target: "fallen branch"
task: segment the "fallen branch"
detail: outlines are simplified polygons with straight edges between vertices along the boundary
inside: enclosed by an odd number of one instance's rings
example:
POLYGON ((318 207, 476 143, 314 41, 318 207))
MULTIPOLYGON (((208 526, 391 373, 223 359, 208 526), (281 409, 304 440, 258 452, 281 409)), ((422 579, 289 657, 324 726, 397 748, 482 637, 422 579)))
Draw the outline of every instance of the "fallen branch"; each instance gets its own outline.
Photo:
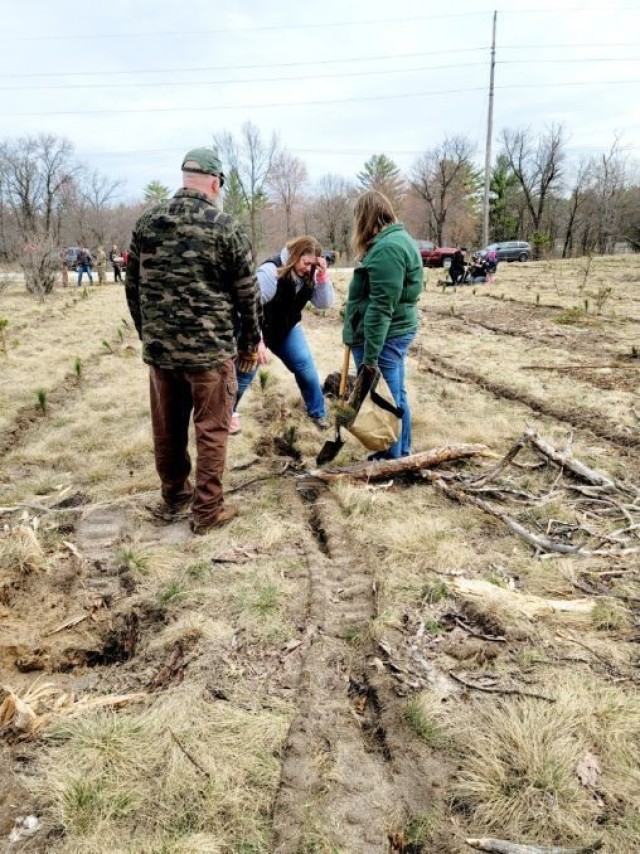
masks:
POLYGON ((349 466, 344 467, 311 469, 301 476, 302 480, 309 478, 329 482, 333 482, 344 479, 363 480, 373 480, 386 479, 396 476, 418 472, 424 469, 432 468, 446 462, 482 456, 487 457, 492 455, 488 448, 481 444, 460 444, 443 446, 431 450, 396 459, 386 459, 374 461, 365 461, 349 466))
POLYGON ((452 679, 466 688, 482 692, 506 695, 515 695, 543 700, 552 703, 556 702, 555 698, 533 692, 526 691, 512 688, 507 688, 487 687, 472 683, 466 681, 460 677, 453 671, 449 669, 448 674, 452 679))
POLYGON ((513 843, 508 841, 492 838, 466 838, 466 843, 471 847, 481 851, 490 852, 494 854, 591 854, 601 849, 603 843, 599 840, 586 846, 574 847, 542 846, 513 843))
POLYGON ((224 491, 228 494, 234 493, 246 488, 254 483, 269 480, 283 475, 289 467, 289 462, 287 462, 281 470, 267 474, 255 477, 236 486, 231 488, 228 488, 224 491))
POLYGON ((502 606, 511 613, 516 611, 530 619, 556 613, 571 615, 581 618, 589 618, 592 610, 596 603, 596 599, 572 599, 568 600, 543 598, 515 590, 509 590, 482 579, 470 579, 462 577, 453 577, 446 582, 449 589, 454 593, 471 600, 483 602, 492 601, 502 606))
POLYGON ((432 475, 431 482, 448 497, 462 504, 470 504, 499 519, 503 522, 515 533, 539 551, 548 552, 555 552, 560 554, 583 555, 590 556, 590 552, 585 551, 579 547, 558 543, 534 534, 503 512, 493 507, 487 502, 483 500, 453 487, 436 475, 432 475))
POLYGON ((81 622, 90 617, 90 613, 84 613, 84 614, 70 619, 64 623, 54 629, 47 632, 43 634, 43 637, 49 637, 62 631, 66 629, 77 625, 81 622))
POLYGON ((457 615, 454 615, 453 618, 457 625, 470 635, 473 637, 484 640, 494 642, 506 642, 506 637, 502 636, 492 636, 476 631, 457 615))
POLYGON ((542 439, 535 430, 526 430, 525 436, 530 444, 536 448, 541 454, 562 468, 567 469, 583 480, 607 490, 614 490, 618 488, 615 482, 598 472, 589 468, 568 454, 559 452, 549 443, 542 439))
POLYGON ((170 727, 167 727, 169 733, 176 744, 189 761, 209 780, 211 780, 211 775, 191 754, 182 744, 176 735, 170 727))
POLYGON ((527 439, 524 436, 517 440, 504 457, 497 464, 486 471, 474 477, 470 478, 469 482, 475 486, 481 486, 491 480, 501 471, 509 465, 520 451, 527 443, 527 439))
POLYGON ((530 365, 520 366, 520 370, 550 370, 548 371, 565 370, 572 371, 572 370, 595 369, 604 369, 617 368, 621 369, 630 367, 627 363, 619 362, 614 363, 586 364, 569 364, 547 365, 538 364, 530 365))

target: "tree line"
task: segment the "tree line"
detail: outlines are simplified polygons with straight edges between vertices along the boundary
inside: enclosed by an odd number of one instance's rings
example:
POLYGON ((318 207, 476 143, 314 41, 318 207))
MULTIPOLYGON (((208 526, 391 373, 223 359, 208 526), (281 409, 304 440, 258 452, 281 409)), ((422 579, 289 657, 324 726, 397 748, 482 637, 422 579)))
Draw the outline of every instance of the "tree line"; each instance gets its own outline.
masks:
MULTIPOLYGON (((353 201, 358 192, 372 187, 387 194, 412 234, 441 245, 479 246, 481 233, 483 174, 477 165, 474 144, 464 135, 449 136, 417 157, 405 174, 386 153, 373 154, 352 178, 329 173, 312 183, 304 160, 287 150, 276 134, 266 135, 249 121, 235 134, 225 130, 211 136, 224 164, 226 176, 224 207, 246 225, 256 261, 296 233, 311 232, 327 247, 349 259, 353 201)), ((637 252, 640 248, 640 187, 636 166, 617 137, 607 151, 578 161, 569 157, 567 132, 563 125, 552 124, 540 132, 527 128, 501 130, 491 177, 490 240, 529 239, 538 255, 552 253, 565 257, 582 254, 609 253, 623 245, 637 252)), ((155 180, 142 190, 139 204, 117 202, 121 183, 79 164, 69 140, 46 133, 0 141, 0 258, 19 261, 27 247, 53 248, 72 245, 126 245, 133 223, 143 207, 168 195, 170 190, 155 180)))

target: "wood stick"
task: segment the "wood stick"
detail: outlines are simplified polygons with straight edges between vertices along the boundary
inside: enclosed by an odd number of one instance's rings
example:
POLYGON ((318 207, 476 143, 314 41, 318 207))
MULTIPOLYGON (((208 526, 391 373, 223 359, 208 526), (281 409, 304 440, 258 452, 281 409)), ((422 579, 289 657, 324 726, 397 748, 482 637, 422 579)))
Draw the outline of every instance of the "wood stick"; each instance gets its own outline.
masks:
POLYGON ((446 495, 461 504, 468 503, 501 520, 515 533, 539 551, 590 556, 590 552, 583 550, 579 547, 554 542, 544 537, 535 535, 505 513, 493 507, 487 502, 453 487, 433 473, 431 480, 433 484, 446 495))
POLYGON ((441 463, 481 456, 491 456, 491 451, 483 444, 459 444, 457 445, 448 445, 396 459, 386 459, 374 461, 364 461, 347 467, 324 468, 312 469, 301 475, 301 479, 315 479, 330 483, 345 479, 362 480, 378 480, 417 472, 440 465, 441 463))
POLYGON ((539 364, 520 366, 520 370, 547 370, 551 371, 558 370, 567 370, 600 369, 636 367, 627 363, 618 362, 612 363, 588 364, 573 364, 545 365, 539 364))
POLYGON ((182 744, 176 735, 170 727, 167 727, 168 731, 172 738, 179 748, 187 758, 207 779, 211 780, 211 775, 190 753, 182 744))
POLYGON ((448 673, 451 678, 455 681, 467 688, 487 693, 491 693, 509 695, 515 695, 544 700, 551 703, 555 703, 556 699, 548 696, 532 692, 525 691, 518 689, 487 687, 465 681, 453 671, 449 669, 448 673))
POLYGON ((486 483, 502 470, 510 464, 519 452, 528 442, 526 436, 523 436, 515 442, 501 461, 487 471, 471 478, 470 481, 474 486, 479 486, 486 483))
POLYGON ((520 844, 494 838, 466 838, 466 843, 471 847, 481 851, 490 852, 494 854, 591 854, 601 849, 603 844, 600 840, 585 846, 575 847, 541 846, 525 844, 520 844))
POLYGON ((605 476, 594 470, 589 468, 572 457, 568 454, 563 454, 559 452, 549 443, 542 439, 535 430, 527 430, 525 434, 530 444, 534 446, 538 451, 557 465, 570 471, 583 480, 607 490, 614 490, 618 487, 615 482, 605 476))

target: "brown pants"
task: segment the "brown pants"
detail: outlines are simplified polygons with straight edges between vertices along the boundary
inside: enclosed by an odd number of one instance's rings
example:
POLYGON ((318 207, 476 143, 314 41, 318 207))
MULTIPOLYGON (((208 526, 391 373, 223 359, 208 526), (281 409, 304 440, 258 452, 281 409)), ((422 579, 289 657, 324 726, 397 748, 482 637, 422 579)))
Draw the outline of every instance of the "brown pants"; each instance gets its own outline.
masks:
POLYGON ((161 369, 150 365, 150 398, 156 469, 160 477, 163 499, 170 505, 181 505, 193 499, 193 517, 199 522, 207 524, 215 519, 223 508, 222 476, 225 466, 229 424, 237 389, 233 359, 229 360, 214 368, 195 372, 161 369), (188 432, 190 417, 193 412, 197 455, 195 491, 190 481, 191 461, 188 451, 188 432))

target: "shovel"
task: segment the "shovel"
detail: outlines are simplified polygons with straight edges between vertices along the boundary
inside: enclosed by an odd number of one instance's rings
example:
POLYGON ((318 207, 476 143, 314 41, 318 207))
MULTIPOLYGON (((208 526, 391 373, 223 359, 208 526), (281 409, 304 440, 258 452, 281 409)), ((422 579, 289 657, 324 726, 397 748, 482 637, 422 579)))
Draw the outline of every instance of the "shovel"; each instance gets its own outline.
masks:
MULTIPOLYGON (((344 441, 341 437, 340 430, 340 424, 336 415, 336 433, 334 439, 326 441, 317 456, 316 461, 317 465, 322 465, 333 460, 342 448, 344 441)), ((339 386, 338 399, 342 400, 345 395, 350 358, 350 347, 345 345, 344 357, 339 386)))

